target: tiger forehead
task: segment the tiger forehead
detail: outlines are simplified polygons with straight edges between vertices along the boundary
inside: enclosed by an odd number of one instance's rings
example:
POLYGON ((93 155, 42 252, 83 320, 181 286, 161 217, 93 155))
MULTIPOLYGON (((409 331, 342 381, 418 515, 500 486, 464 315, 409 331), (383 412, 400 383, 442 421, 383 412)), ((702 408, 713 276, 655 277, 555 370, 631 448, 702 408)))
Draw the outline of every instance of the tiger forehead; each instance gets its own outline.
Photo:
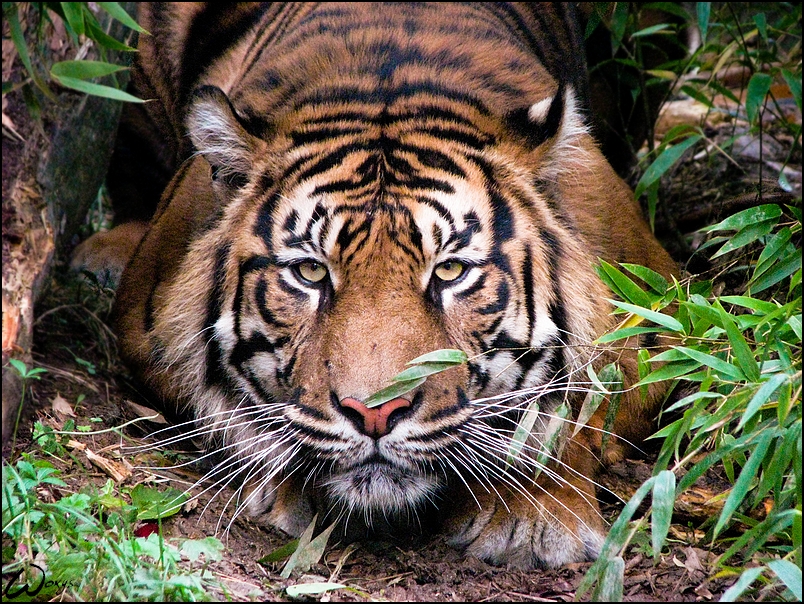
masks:
POLYGON ((284 208, 278 209, 272 240, 281 242, 283 247, 306 251, 331 260, 353 261, 356 255, 367 248, 377 256, 396 255, 399 249, 411 260, 420 262, 443 252, 460 252, 479 261, 487 249, 489 226, 484 219, 488 209, 466 202, 447 205, 434 198, 420 196, 414 200, 375 199, 359 204, 343 204, 334 199, 304 200, 293 203, 293 198, 287 198, 284 208))

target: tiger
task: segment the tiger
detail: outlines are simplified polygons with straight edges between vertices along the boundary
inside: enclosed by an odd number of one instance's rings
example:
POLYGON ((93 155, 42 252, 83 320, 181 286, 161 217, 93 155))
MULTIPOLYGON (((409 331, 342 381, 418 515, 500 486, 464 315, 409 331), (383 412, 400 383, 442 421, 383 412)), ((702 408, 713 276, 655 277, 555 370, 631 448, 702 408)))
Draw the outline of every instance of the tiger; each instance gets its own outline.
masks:
MULTIPOLYGON (((628 389, 638 380, 637 341, 612 351, 593 344, 615 321, 610 292, 594 269, 599 261, 640 263, 669 278, 678 268, 648 227, 630 189, 600 152, 593 130, 581 25, 573 3, 140 3, 138 21, 150 34, 140 36, 133 81, 147 103, 139 108, 151 128, 146 138, 160 145, 144 159, 167 158, 173 175, 157 202, 140 199, 132 221, 92 238, 78 249, 76 265, 111 267, 120 277, 112 316, 121 354, 134 376, 171 410, 190 413, 222 460, 210 476, 239 490, 235 513, 247 512, 296 537, 316 519, 354 537, 417 533, 432 519, 451 546, 491 564, 523 569, 553 568, 598 557, 606 533, 595 490, 600 467, 619 459, 651 433, 666 388, 628 389), (590 390, 586 371, 617 360, 626 386, 612 427, 605 431, 606 402, 581 426, 576 417, 590 390), (419 357, 441 350, 462 350, 467 361, 434 373, 377 407, 365 403, 419 357), (534 403, 539 409, 529 434, 514 447, 513 435, 534 403), (544 439, 558 419, 561 447, 545 448, 544 439)), ((121 157, 135 193, 155 183, 121 157)))

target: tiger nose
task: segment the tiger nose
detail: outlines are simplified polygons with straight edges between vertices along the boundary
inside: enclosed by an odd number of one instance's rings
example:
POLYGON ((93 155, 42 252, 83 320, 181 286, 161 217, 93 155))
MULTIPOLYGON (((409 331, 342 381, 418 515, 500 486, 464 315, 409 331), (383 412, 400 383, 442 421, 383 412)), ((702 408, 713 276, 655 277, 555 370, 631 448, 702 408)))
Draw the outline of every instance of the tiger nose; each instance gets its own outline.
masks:
MULTIPOLYGON (((411 402, 403 398, 397 398, 387 402, 375 408, 369 408, 361 402, 355 398, 347 397, 340 401, 341 408, 350 409, 356 412, 362 420, 362 429, 363 433, 374 438, 380 438, 390 432, 389 423, 389 418, 395 411, 410 407, 411 402)), ((358 423, 358 428, 361 428, 360 423, 358 423)))

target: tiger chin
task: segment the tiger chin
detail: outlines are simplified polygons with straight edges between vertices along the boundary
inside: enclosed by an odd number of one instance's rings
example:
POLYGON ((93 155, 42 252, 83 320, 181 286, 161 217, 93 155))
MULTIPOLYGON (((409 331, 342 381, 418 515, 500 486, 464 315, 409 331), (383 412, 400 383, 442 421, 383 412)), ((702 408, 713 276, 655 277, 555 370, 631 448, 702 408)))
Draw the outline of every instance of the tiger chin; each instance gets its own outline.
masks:
MULTIPOLYGON (((296 536, 318 515, 319 522, 339 522, 345 535, 355 528, 413 530, 435 515, 452 545, 494 564, 530 569, 595 559, 606 533, 595 495, 595 473, 649 435, 664 394, 660 386, 624 394, 605 454, 601 450, 605 402, 581 430, 555 413, 565 402, 576 415, 587 393, 586 368, 618 360, 628 385, 637 381, 635 342, 615 351, 590 345, 612 322, 609 293, 594 271, 597 260, 640 263, 668 276, 677 268, 647 228, 631 192, 599 152, 590 128, 581 30, 570 4, 448 4, 141 3, 139 20, 152 35, 141 37, 133 78, 142 97, 156 99, 138 110, 158 146, 138 159, 161 161, 173 175, 148 222, 111 232, 80 247, 74 265, 122 272, 113 314, 121 352, 132 372, 172 410, 189 411, 222 459, 211 479, 240 489, 235 514, 246 509, 296 536), (431 375, 416 388, 374 408, 364 403, 418 356, 440 349, 462 349, 470 361, 431 375), (540 408, 527 441, 512 455, 512 434, 534 400, 540 408), (556 419, 563 422, 561 445, 544 454, 542 443, 556 419)), ((124 192, 146 184, 128 160, 112 165, 135 173, 124 192)))

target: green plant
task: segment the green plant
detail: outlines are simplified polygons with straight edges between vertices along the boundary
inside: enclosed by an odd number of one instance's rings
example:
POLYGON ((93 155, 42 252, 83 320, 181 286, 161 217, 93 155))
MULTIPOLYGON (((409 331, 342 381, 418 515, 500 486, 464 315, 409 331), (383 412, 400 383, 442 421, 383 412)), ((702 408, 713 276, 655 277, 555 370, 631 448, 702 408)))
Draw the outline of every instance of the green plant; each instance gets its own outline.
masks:
MULTIPOLYGON (((35 48, 29 48, 22 30, 20 18, 21 2, 3 2, 3 18, 8 24, 14 47, 30 79, 15 85, 10 82, 3 82, 3 95, 17 87, 31 82, 50 100, 57 100, 48 81, 84 93, 127 102, 141 102, 143 101, 119 89, 116 84, 111 86, 96 83, 91 80, 116 73, 127 67, 103 61, 95 61, 83 59, 59 61, 50 66, 46 74, 41 72, 35 57, 35 48)), ((42 23, 58 18, 63 22, 66 30, 73 41, 77 44, 87 39, 93 41, 102 57, 110 50, 131 52, 135 49, 119 41, 103 30, 88 2, 30 3, 34 11, 31 20, 36 22, 37 36, 41 33, 42 23)), ((118 3, 108 2, 92 3, 126 27, 141 33, 147 33, 126 12, 118 3)))
POLYGON ((29 370, 23 362, 17 359, 10 359, 9 362, 19 375, 22 381, 22 390, 13 432, 11 450, 14 451, 16 443, 16 437, 22 412, 24 405, 27 386, 27 382, 33 379, 37 380, 41 379, 41 374, 48 371, 43 368, 33 368, 29 370))
MULTIPOLYGON (((658 556, 667 533, 675 499, 710 468, 721 467, 733 487, 724 495, 722 511, 704 525, 709 541, 723 552, 718 561, 721 576, 738 578, 722 599, 735 600, 758 580, 778 597, 801 600, 801 535, 801 197, 784 206, 763 202, 763 164, 760 160, 756 190, 758 205, 701 230, 708 239, 699 249, 736 285, 735 295, 714 295, 712 281, 699 278, 670 284, 641 266, 601 264, 599 274, 619 298, 613 305, 632 316, 622 328, 599 339, 606 346, 633 335, 655 332, 671 343, 667 350, 654 356, 646 349, 639 352, 641 387, 660 380, 672 380, 696 390, 664 411, 666 426, 654 436, 663 440, 653 477, 638 489, 613 525, 601 555, 577 591, 578 598, 593 588, 592 599, 615 600, 622 599, 623 551, 650 521, 652 551, 658 556), (652 493, 652 504, 647 516, 632 522, 637 506, 652 493), (750 512, 767 506, 768 514, 750 512)), ((652 225, 665 184, 675 165, 703 144, 738 165, 727 153, 742 131, 761 138, 769 123, 792 141, 782 167, 794 160, 801 147, 801 123, 784 119, 774 84, 785 87, 801 111, 800 6, 784 3, 763 5, 763 10, 732 3, 716 4, 700 2, 684 21, 699 28, 702 43, 683 59, 646 69, 636 54, 629 55, 630 67, 643 71, 645 83, 671 82, 670 92, 694 99, 716 112, 714 98, 717 94, 732 103, 732 137, 718 144, 699 126, 672 127, 655 148, 649 144, 635 196, 645 199, 652 225), (735 93, 720 82, 717 76, 728 66, 738 66, 747 73, 743 91, 735 93)), ((684 7, 663 3, 619 7, 613 11, 598 10, 616 43, 627 38, 638 48, 670 29, 668 25, 638 31, 638 11, 657 8, 683 16, 684 7)), ((777 179, 780 189, 792 191, 782 168, 777 179)))
POLYGON ((119 491, 111 479, 101 488, 89 486, 76 493, 58 496, 59 492, 70 491, 51 462, 36 459, 30 454, 25 454, 13 465, 3 464, 3 503, 2 507, 4 596, 10 598, 32 597, 49 599, 60 594, 74 600, 171 601, 210 599, 210 589, 221 591, 221 587, 208 568, 210 561, 219 560, 223 546, 216 538, 198 540, 180 539, 168 541, 161 536, 161 520, 177 512, 175 490, 163 492, 139 485, 127 493, 119 491), (156 531, 146 537, 136 536, 135 522, 157 519, 156 531))
MULTIPOLYGON (((736 597, 764 572, 767 581, 780 580, 790 591, 790 597, 800 599, 802 554, 801 535, 801 460, 802 438, 801 383, 802 364, 801 208, 766 206, 753 207, 709 228, 708 232, 738 231, 729 237, 719 237, 720 253, 745 253, 741 260, 751 268, 744 296, 714 296, 709 282, 669 284, 662 292, 660 277, 640 267, 623 265, 627 272, 645 279, 649 287, 646 293, 625 273, 607 264, 599 273, 624 301, 613 301, 616 306, 645 319, 657 320, 656 310, 676 304, 674 315, 663 315, 654 326, 624 327, 599 339, 610 344, 637 333, 658 333, 673 343, 666 351, 651 357, 642 350, 639 387, 669 379, 697 386, 697 390, 663 411, 674 419, 653 437, 664 439, 652 478, 638 490, 612 527, 603 552, 579 590, 580 595, 605 576, 609 588, 622 566, 621 554, 636 529, 629 523, 639 503, 652 492, 652 549, 658 554, 664 541, 676 497, 716 464, 721 464, 733 485, 720 514, 704 526, 712 543, 719 538, 729 545, 717 563, 725 572, 742 576, 728 596, 736 597), (760 566, 739 568, 726 566, 739 554, 745 564, 759 553, 760 566), (749 513, 769 499, 773 502, 765 519, 757 520, 749 513), (728 529, 738 523, 748 528, 738 537, 726 536, 728 529), (765 245, 750 255, 743 248, 752 240, 765 245), (771 232, 756 227, 769 220, 771 232)), ((617 597, 617 593, 602 593, 599 586, 592 599, 617 597)))

